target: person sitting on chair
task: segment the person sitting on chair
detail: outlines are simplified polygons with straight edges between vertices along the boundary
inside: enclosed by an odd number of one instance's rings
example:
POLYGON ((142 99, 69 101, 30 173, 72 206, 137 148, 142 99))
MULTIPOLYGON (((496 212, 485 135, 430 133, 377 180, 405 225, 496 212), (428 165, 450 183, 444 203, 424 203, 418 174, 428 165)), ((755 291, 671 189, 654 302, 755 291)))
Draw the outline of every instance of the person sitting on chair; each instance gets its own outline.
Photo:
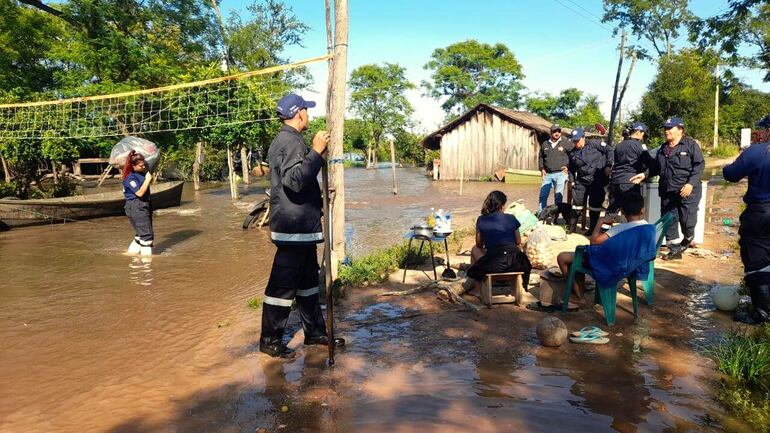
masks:
POLYGON ((522 284, 525 289, 527 288, 532 267, 526 254, 520 249, 521 239, 519 231, 520 223, 515 216, 503 212, 507 199, 506 195, 500 191, 493 191, 486 197, 481 210, 481 216, 477 219, 475 236, 476 242, 471 252, 471 265, 467 270, 467 279, 464 285, 465 290, 469 290, 480 287, 480 283, 486 275, 492 273, 523 272, 522 284))
MULTIPOLYGON (((644 198, 639 194, 626 194, 623 198, 621 205, 621 209, 627 220, 627 222, 615 225, 605 232, 602 231, 602 224, 606 223, 610 224, 614 222, 612 218, 602 217, 590 237, 590 244, 598 246, 603 244, 612 237, 616 236, 625 231, 642 225, 649 224, 643 217, 644 211, 644 198)), ((568 275, 575 256, 575 252, 562 252, 557 257, 557 262, 563 275, 568 275)), ((582 303, 585 281, 585 274, 578 274, 575 279, 572 290, 577 299, 582 303)), ((592 263, 591 256, 587 256, 583 266, 590 268, 600 267, 609 264, 596 263, 592 263)))

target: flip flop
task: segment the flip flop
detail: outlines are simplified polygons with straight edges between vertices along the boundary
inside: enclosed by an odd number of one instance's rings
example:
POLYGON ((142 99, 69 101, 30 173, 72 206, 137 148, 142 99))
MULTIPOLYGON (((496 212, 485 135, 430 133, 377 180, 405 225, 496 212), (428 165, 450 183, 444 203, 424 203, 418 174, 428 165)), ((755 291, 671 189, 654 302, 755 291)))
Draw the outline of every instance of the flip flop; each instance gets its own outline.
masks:
POLYGON ((579 337, 593 335, 597 335, 600 337, 605 337, 609 336, 609 333, 595 326, 587 326, 577 331, 571 332, 571 336, 575 337, 579 337))
MULTIPOLYGON (((546 306, 539 301, 527 304, 526 308, 534 311, 545 312, 550 313, 562 311, 562 307, 559 305, 553 305, 553 304, 546 306)), ((568 306, 568 311, 574 311, 578 310, 578 306, 571 303, 568 306)))
POLYGON ((587 344, 603 345, 608 343, 609 339, 605 337, 602 337, 597 334, 593 334, 591 335, 585 335, 578 337, 570 336, 570 341, 574 343, 587 344))

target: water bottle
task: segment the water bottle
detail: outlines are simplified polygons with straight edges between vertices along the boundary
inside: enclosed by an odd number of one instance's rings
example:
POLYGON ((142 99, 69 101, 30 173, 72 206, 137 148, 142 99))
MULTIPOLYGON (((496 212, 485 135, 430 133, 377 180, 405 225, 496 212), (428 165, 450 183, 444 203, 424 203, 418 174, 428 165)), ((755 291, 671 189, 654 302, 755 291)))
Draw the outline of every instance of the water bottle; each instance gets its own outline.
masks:
POLYGON ((443 232, 444 230, 443 226, 444 224, 443 209, 439 209, 435 214, 435 230, 438 232, 443 232))
POLYGON ((428 226, 433 227, 435 227, 436 223, 435 216, 435 209, 433 208, 432 207, 428 218, 427 221, 428 226))
POLYGON ((451 215, 449 211, 446 211, 444 218, 444 230, 445 232, 449 232, 452 230, 451 225, 451 215))

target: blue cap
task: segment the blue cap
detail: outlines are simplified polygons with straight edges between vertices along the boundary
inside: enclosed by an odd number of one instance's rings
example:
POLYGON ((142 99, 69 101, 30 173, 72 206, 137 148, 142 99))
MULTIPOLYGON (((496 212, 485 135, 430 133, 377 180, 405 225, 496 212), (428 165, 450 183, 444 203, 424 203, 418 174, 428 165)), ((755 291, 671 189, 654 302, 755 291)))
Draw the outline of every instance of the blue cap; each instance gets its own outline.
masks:
POLYGON ((631 126, 631 130, 634 131, 640 131, 642 132, 647 133, 648 131, 647 125, 642 122, 633 122, 631 126))
POLYGON ((307 101, 298 95, 293 93, 290 93, 279 99, 276 110, 280 119, 284 119, 284 120, 293 118, 302 109, 315 107, 316 103, 313 101, 307 101))
POLYGON ((770 114, 769 114, 757 123, 757 126, 761 128, 765 128, 770 129, 770 114))
POLYGON ((573 141, 577 141, 584 137, 585 136, 585 132, 584 128, 580 127, 573 129, 571 137, 572 142, 573 141))
POLYGON ((668 118, 665 122, 663 127, 666 128, 677 127, 684 128, 684 122, 682 118, 674 117, 670 118, 668 118))

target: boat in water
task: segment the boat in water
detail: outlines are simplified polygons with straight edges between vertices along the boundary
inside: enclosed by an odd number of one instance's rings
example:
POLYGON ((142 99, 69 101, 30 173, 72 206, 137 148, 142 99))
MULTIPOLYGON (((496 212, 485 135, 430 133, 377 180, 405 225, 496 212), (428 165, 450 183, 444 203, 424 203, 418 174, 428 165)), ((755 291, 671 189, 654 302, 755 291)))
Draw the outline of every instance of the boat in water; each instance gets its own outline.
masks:
MULTIPOLYGON (((58 198, 24 200, 9 198, 0 199, 0 230, 35 225, 73 222, 86 219, 119 215, 124 214, 125 199, 122 190, 102 193, 58 198)), ((151 186, 151 200, 153 209, 161 209, 180 205, 184 182, 169 182, 151 186)))

